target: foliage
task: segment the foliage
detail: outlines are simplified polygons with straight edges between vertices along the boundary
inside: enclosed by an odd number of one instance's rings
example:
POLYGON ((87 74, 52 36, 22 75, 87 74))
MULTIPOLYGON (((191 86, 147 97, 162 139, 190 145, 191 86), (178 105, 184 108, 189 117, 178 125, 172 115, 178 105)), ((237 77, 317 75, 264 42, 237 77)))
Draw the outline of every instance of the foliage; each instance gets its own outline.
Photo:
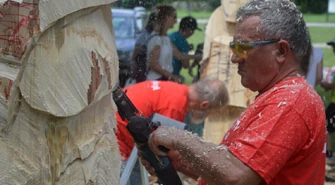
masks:
POLYGON ((302 13, 312 13, 319 14, 327 12, 328 0, 295 0, 295 2, 298 7, 302 13))
POLYGON ((115 6, 125 8, 133 8, 139 6, 145 7, 145 8, 149 9, 156 4, 161 3, 168 4, 174 1, 172 0, 120 0, 115 3, 115 6))
MULTIPOLYGON (((141 6, 146 8, 149 9, 155 5, 159 3, 162 4, 169 4, 177 0, 119 0, 113 4, 113 6, 125 8, 131 8, 131 9, 137 6, 141 6)), ((211 7, 215 8, 221 5, 221 0, 206 0, 208 1, 200 0, 185 0, 183 1, 190 2, 207 2, 211 7)))
MULTIPOLYGON (((313 13, 318 14, 325 13, 327 12, 328 0, 294 0, 294 1, 302 13, 313 13)), ((149 9, 156 4, 160 3, 169 4, 177 0, 119 0, 113 4, 115 6, 125 8, 133 8, 137 6, 142 6, 148 9, 149 9)), ((221 0, 205 0, 207 1, 201 0, 185 0, 183 1, 194 2, 207 2, 213 9, 221 5, 221 0)))
POLYGON ((221 5, 221 1, 219 0, 207 0, 207 1, 211 7, 215 8, 221 5))

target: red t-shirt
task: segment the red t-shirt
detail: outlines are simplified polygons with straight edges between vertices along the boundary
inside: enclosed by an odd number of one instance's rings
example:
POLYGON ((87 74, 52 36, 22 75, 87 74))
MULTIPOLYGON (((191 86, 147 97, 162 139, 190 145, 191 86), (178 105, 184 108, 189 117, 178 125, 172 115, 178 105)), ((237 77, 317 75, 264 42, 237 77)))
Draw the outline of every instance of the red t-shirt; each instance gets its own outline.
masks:
MULTIPOLYGON (((185 85, 167 81, 146 81, 128 87, 123 90, 127 90, 127 95, 128 97, 143 116, 148 117, 154 113, 158 113, 173 119, 183 122, 186 114, 187 109, 188 93, 188 87, 185 85)), ((128 131, 126 127, 128 122, 122 120, 118 113, 116 113, 117 127, 118 129, 116 133, 120 151, 122 156, 124 160, 128 159, 134 146, 134 142, 132 137, 128 131)))
MULTIPOLYGON (((266 92, 258 96, 253 104, 243 113, 226 134, 221 144, 226 145, 231 153, 261 176, 265 182, 260 184, 279 185, 324 185, 325 167, 325 144, 326 140, 325 117, 324 106, 318 94, 308 85, 303 77, 291 77, 282 81, 266 92)), ((200 178, 199 184, 203 185, 207 184, 200 178)))

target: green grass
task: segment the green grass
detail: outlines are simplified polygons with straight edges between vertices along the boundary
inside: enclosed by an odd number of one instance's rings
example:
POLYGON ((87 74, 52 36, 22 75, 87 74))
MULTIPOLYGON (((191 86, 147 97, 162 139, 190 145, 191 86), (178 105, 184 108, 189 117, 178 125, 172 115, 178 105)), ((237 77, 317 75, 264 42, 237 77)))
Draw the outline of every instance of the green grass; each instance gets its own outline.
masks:
POLYGON ((309 29, 311 37, 312 43, 325 43, 331 40, 335 37, 335 27, 309 27, 309 29))
POLYGON ((190 15, 187 10, 177 10, 177 14, 178 18, 182 18, 186 16, 191 16, 197 19, 208 19, 212 13, 213 12, 207 11, 192 11, 191 10, 190 15))
POLYGON ((304 20, 307 22, 314 22, 325 23, 327 22, 331 23, 335 23, 335 14, 329 14, 328 17, 328 22, 327 20, 327 14, 304 14, 303 17, 304 15, 304 20))
POLYGON ((323 52, 324 50, 325 52, 323 63, 324 67, 328 67, 333 66, 335 65, 335 56, 331 48, 322 48, 323 52))

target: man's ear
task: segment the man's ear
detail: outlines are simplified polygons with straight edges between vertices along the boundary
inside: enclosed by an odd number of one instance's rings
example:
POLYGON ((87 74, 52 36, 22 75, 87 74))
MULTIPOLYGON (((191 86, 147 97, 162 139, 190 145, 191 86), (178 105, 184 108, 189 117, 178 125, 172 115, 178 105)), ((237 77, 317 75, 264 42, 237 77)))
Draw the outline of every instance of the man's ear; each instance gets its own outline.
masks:
POLYGON ((281 63, 283 63, 286 59, 288 56, 288 55, 291 51, 290 44, 286 41, 284 40, 280 40, 277 44, 278 48, 277 53, 277 61, 281 63))
POLYGON ((210 101, 202 101, 200 104, 200 108, 203 109, 208 109, 210 103, 208 102, 210 101))

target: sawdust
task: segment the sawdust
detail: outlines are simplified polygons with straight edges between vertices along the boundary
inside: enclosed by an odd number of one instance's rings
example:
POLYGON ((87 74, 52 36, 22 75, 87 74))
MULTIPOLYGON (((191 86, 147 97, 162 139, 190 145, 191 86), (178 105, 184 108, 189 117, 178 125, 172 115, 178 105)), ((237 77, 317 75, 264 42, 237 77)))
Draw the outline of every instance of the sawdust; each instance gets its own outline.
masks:
MULTIPOLYGON (((197 185, 197 182, 191 178, 186 177, 185 179, 184 177, 184 180, 183 185, 197 185)), ((157 181, 157 177, 155 177, 151 176, 150 178, 149 176, 150 185, 158 185, 160 184, 156 183, 157 181)), ((325 184, 323 185, 335 185, 335 182, 325 182, 325 184)), ((335 177, 335 173, 334 172, 333 177, 335 177)))
MULTIPOLYGON (((335 179, 335 163, 330 166, 328 164, 326 167, 326 175, 329 177, 331 177, 335 179)), ((183 185, 197 185, 197 181, 192 179, 192 178, 185 176, 183 178, 183 185)), ((152 185, 158 185, 160 184, 156 183, 158 179, 156 178, 158 177, 153 176, 149 176, 149 184, 152 185)), ((324 185, 335 185, 335 182, 325 182, 324 185)))
MULTIPOLYGON (((183 177, 183 185, 197 185, 197 181, 192 179, 192 178, 187 177, 183 177)), ((152 185, 158 185, 160 184, 156 183, 158 179, 156 179, 158 178, 154 176, 150 176, 149 179, 149 184, 152 185)), ((335 183, 333 184, 335 185, 335 183)))

